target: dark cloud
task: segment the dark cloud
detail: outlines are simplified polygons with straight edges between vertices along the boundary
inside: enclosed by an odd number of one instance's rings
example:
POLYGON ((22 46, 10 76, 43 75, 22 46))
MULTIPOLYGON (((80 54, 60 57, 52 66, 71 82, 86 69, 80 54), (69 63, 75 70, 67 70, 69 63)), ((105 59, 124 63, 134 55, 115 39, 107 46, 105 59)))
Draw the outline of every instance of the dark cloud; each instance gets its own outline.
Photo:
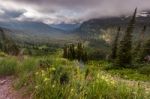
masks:
POLYGON ((8 10, 4 9, 3 12, 4 10, 4 15, 5 17, 16 18, 20 16, 26 12, 26 10, 8 10))
POLYGON ((17 18, 24 14, 26 11, 27 10, 13 10, 9 9, 11 10, 1 8, 0 10, 1 10, 0 16, 1 20, 9 20, 17 18))
POLYGON ((105 17, 114 16, 126 15, 131 14, 136 7, 138 7, 138 11, 147 10, 145 9, 150 9, 150 0, 4 0, 0 0, 1 2, 0 6, 6 8, 9 4, 11 8, 15 10, 17 9, 16 13, 13 11, 6 11, 8 16, 13 17, 19 17, 20 20, 32 19, 35 20, 41 20, 45 22, 51 23, 52 22, 62 22, 60 21, 71 22, 71 21, 75 22, 79 20, 81 21, 87 20, 91 18, 105 17), (17 11, 21 9, 25 9, 27 11, 25 12, 19 12, 17 11))

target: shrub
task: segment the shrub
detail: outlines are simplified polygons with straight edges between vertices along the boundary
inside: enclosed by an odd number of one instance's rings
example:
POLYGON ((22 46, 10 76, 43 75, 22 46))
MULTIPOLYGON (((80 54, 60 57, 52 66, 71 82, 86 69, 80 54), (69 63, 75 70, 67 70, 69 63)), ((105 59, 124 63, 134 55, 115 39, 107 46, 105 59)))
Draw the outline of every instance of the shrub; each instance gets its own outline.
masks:
POLYGON ((8 55, 4 53, 5 52, 0 52, 0 57, 6 57, 8 55))
POLYGON ((65 84, 69 83, 69 77, 67 72, 63 73, 60 77, 60 84, 65 84))
POLYGON ((142 74, 144 74, 150 76, 150 65, 146 65, 142 67, 140 67, 138 71, 142 74))

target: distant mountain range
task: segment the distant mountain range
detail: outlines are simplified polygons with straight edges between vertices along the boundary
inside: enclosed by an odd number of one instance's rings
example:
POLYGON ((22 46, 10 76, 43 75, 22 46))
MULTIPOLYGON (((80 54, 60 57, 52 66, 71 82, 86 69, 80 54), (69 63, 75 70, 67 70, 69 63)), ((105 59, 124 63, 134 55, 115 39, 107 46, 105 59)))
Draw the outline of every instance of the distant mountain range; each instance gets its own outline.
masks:
POLYGON ((57 29, 41 22, 36 22, 22 21, 24 22, 16 21, 12 21, 10 22, 0 22, 0 26, 5 28, 15 30, 28 31, 38 33, 44 33, 42 34, 47 33, 64 33, 64 31, 59 29, 57 29))
POLYGON ((52 24, 49 26, 59 29, 66 31, 73 31, 78 28, 79 28, 81 24, 80 23, 72 24, 61 23, 59 24, 52 24))
MULTIPOLYGON (((13 35, 11 36, 15 39, 17 38, 20 42, 21 40, 31 42, 33 41, 36 42, 43 41, 50 42, 51 40, 56 42, 57 41, 70 41, 74 40, 75 41, 82 36, 87 37, 85 36, 92 37, 94 36, 92 35, 96 35, 96 37, 99 37, 99 34, 106 34, 109 32, 110 32, 120 26, 121 26, 122 30, 125 30, 128 23, 130 19, 130 16, 123 16, 119 17, 115 17, 103 18, 91 19, 82 23, 70 24, 63 23, 57 24, 53 24, 49 25, 41 22, 34 22, 24 21, 22 22, 18 21, 4 22, 0 22, 0 27, 4 28, 4 30, 6 30, 8 34, 13 35)), ((137 15, 137 17, 135 33, 139 33, 139 32, 144 25, 150 26, 150 11, 143 11, 137 15)), ((113 37, 114 33, 113 33, 108 34, 113 37)), ((147 33, 147 35, 150 30, 149 27, 147 33)))
MULTIPOLYGON (((101 32, 115 32, 114 29, 116 30, 119 26, 122 28, 122 31, 126 31, 125 30, 131 18, 130 16, 120 16, 122 17, 117 17, 101 18, 93 19, 83 22, 80 27, 77 31, 81 32, 80 33, 80 34, 85 35, 89 35, 89 37, 92 37, 92 35, 99 34, 103 33, 101 32)), ((148 27, 146 33, 147 31, 147 35, 149 31, 150 33, 150 12, 144 12, 146 11, 142 12, 137 15, 135 27, 135 31, 134 31, 136 34, 140 32, 144 25, 146 25, 148 27)), ((113 37, 113 33, 112 34, 113 37)))
POLYGON ((52 27, 49 25, 45 24, 41 22, 32 22, 26 21, 22 22, 18 21, 13 21, 11 22, 0 22, 0 27, 3 28, 6 33, 14 39, 20 42, 47 42, 45 43, 50 42, 48 43, 53 42, 55 42, 56 43, 60 41, 63 42, 68 41, 66 42, 72 41, 77 38, 77 35, 73 34, 69 34, 65 31, 57 28, 52 27))

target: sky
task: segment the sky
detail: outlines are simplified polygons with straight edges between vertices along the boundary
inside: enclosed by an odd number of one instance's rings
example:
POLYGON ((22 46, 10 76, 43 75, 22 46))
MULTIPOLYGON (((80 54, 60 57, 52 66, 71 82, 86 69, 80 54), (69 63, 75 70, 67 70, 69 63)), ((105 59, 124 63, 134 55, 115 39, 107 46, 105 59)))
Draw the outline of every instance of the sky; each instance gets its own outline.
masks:
POLYGON ((137 7, 139 12, 145 10, 149 10, 150 8, 150 0, 0 0, 0 21, 34 21, 43 22, 47 24, 58 24, 63 22, 66 23, 76 23, 81 22, 94 18, 108 17, 126 15, 131 15, 136 7, 137 7))

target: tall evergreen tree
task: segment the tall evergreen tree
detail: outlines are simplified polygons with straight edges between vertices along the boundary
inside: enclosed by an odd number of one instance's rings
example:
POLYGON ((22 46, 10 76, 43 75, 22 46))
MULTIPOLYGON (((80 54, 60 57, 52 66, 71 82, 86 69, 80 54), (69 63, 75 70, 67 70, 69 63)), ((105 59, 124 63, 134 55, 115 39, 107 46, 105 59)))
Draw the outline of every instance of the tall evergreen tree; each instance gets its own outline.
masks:
POLYGON ((144 39, 144 35, 147 27, 145 26, 144 26, 139 36, 139 40, 137 41, 137 45, 136 45, 133 53, 136 60, 138 61, 139 55, 140 54, 143 43, 144 39))
POLYGON ((117 55, 118 45, 119 37, 121 28, 119 27, 117 31, 117 32, 116 36, 112 45, 112 48, 110 58, 113 59, 111 60, 116 59, 117 55))
POLYGON ((150 39, 148 40, 147 40, 145 44, 143 46, 141 50, 141 52, 139 56, 139 60, 140 62, 144 62, 146 57, 149 56, 150 56, 150 39))
POLYGON ((70 51, 70 59, 72 60, 76 58, 75 47, 75 45, 73 44, 71 44, 69 49, 70 51))
POLYGON ((66 44, 63 49, 63 58, 68 58, 68 46, 66 44))
POLYGON ((132 52, 131 54, 132 48, 132 33, 134 29, 136 18, 137 8, 136 8, 132 17, 132 19, 131 19, 129 24, 128 25, 127 29, 123 38, 120 43, 119 51, 117 57, 116 65, 123 67, 125 67, 127 65, 131 65, 132 61, 132 52))
POLYGON ((82 60, 83 52, 84 48, 83 50, 83 46, 82 43, 78 43, 77 48, 77 58, 78 60, 82 60))
POLYGON ((87 52, 85 51, 83 46, 82 43, 78 43, 76 47, 74 44, 70 44, 69 46, 64 47, 63 52, 63 57, 71 60, 77 59, 79 61, 87 62, 88 58, 87 52))
POLYGON ((9 54, 13 55, 17 55, 19 53, 19 49, 15 43, 16 42, 12 42, 14 41, 7 36, 6 35, 3 29, 1 27, 0 29, 1 43, 0 41, 1 45, 0 43, 1 47, 1 50, 6 53, 9 54))

